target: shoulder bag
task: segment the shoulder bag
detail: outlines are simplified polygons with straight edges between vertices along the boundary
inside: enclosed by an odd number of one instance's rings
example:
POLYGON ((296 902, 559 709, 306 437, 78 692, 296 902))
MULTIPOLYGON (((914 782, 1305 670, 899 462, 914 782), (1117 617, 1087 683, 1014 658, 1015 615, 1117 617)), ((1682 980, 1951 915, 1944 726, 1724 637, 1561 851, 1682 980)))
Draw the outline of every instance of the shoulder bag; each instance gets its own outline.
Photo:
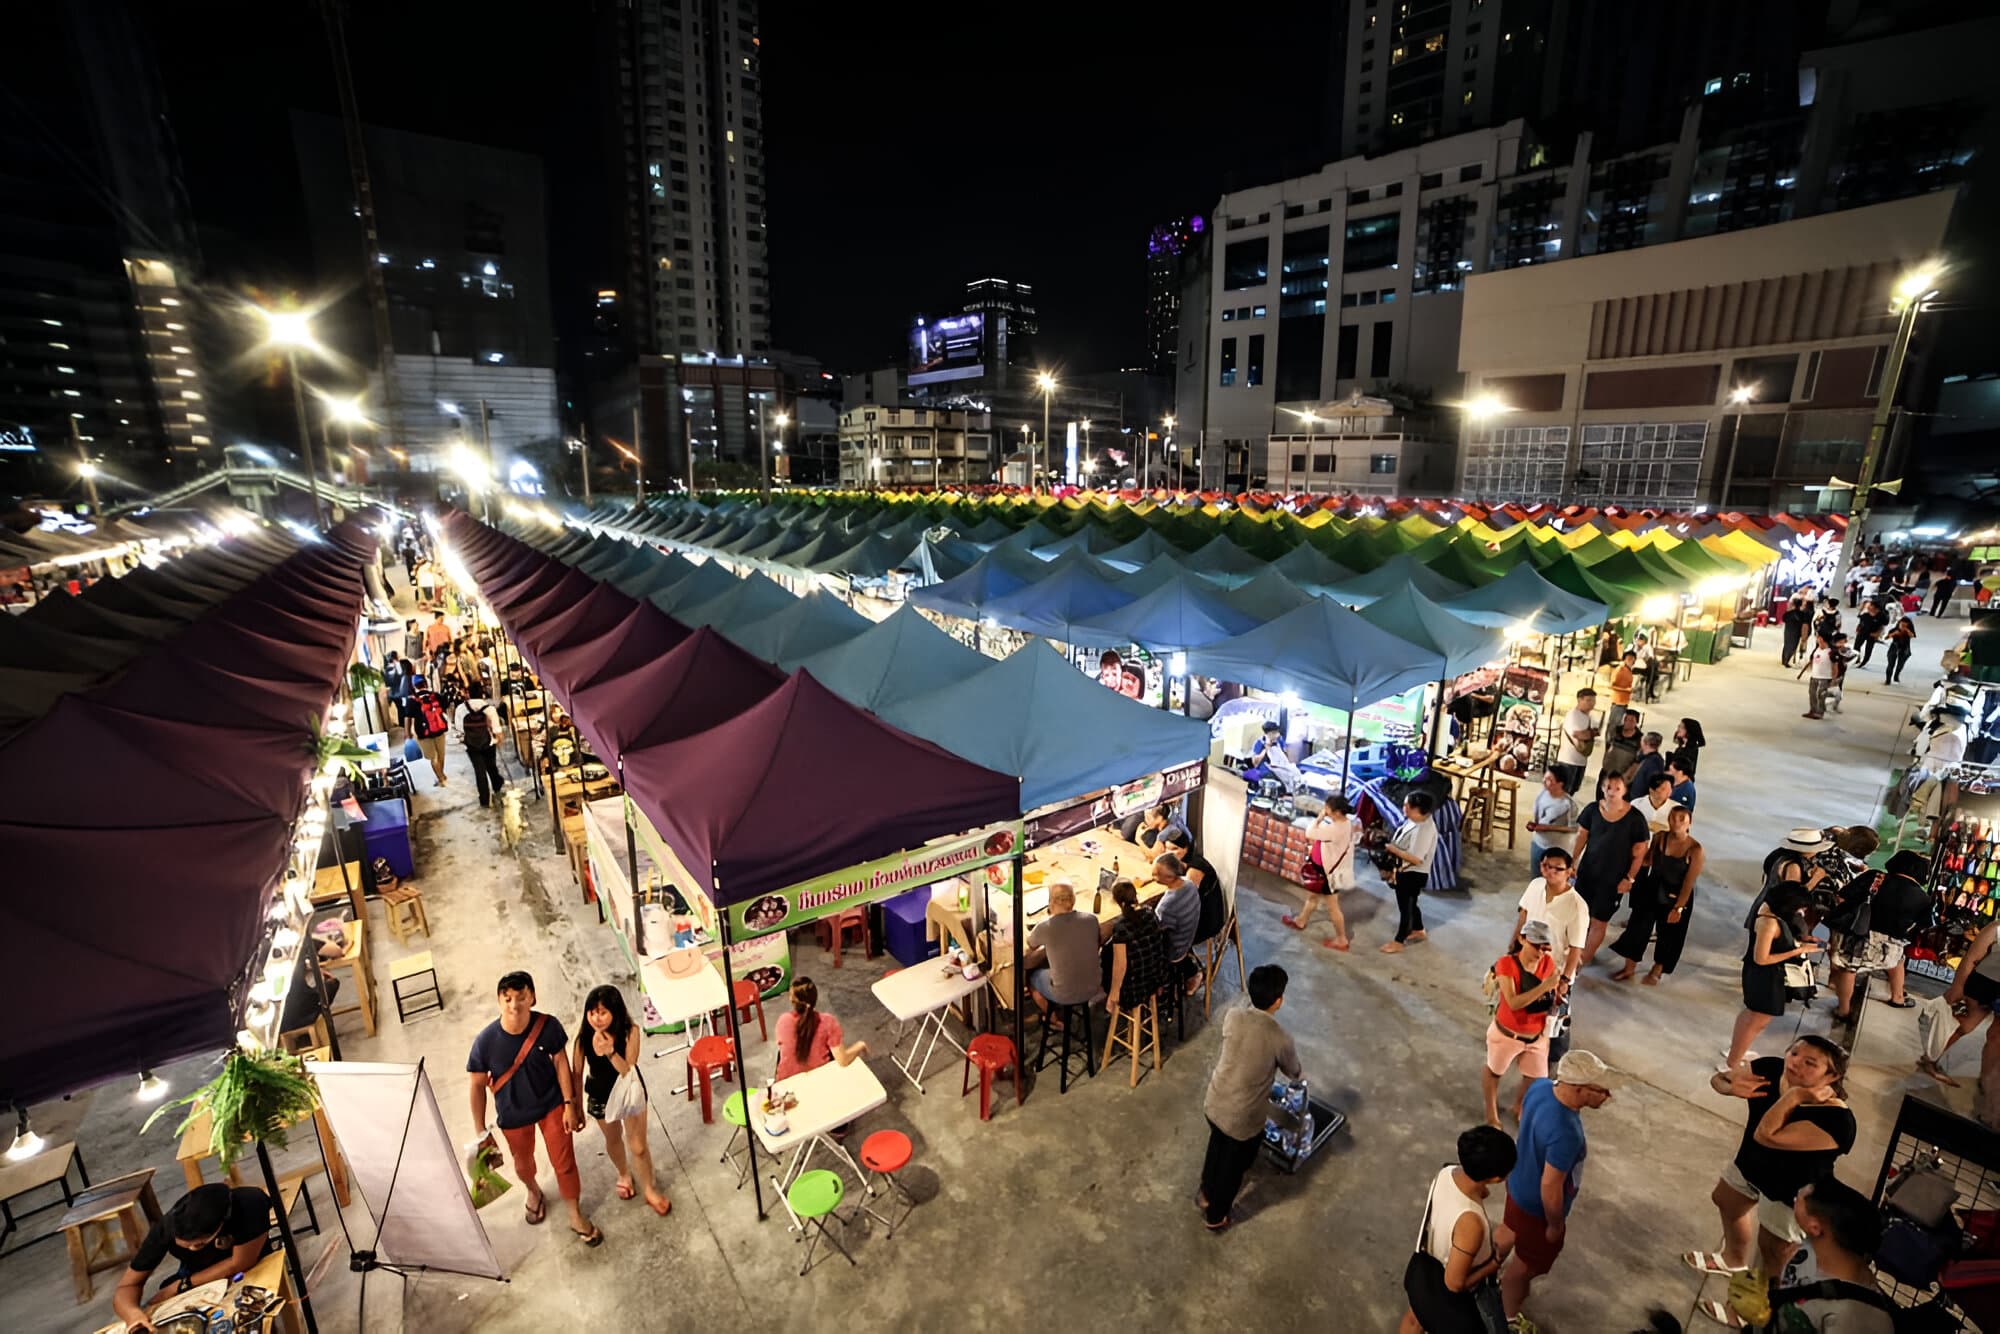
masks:
POLYGON ((489 1090, 496 1095, 514 1076, 521 1068, 531 1051, 535 1050, 539 1038, 545 1027, 548 1018, 547 1014, 540 1014, 532 1025, 516 1055, 513 1064, 499 1077, 490 1080, 489 1090))
MULTIPOLYGON (((1438 1182, 1433 1178, 1416 1244, 1405 1270, 1404 1286, 1409 1305, 1427 1334, 1507 1334, 1508 1328, 1496 1276, 1490 1276, 1465 1292, 1454 1292, 1446 1285, 1444 1265, 1426 1249, 1438 1182)), ((1488 1247, 1492 1245, 1489 1222, 1488 1247)))
POLYGON ((605 1100, 604 1122, 618 1122, 630 1116, 644 1113, 648 1107, 647 1094, 636 1064, 618 1076, 605 1100))

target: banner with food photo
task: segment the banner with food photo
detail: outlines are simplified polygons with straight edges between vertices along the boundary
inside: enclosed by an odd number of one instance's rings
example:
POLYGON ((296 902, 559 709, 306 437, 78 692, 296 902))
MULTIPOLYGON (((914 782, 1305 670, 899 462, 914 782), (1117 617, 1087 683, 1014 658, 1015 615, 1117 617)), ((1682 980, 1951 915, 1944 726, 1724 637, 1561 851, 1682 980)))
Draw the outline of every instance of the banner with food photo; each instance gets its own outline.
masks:
POLYGON ((969 877, 984 872, 996 888, 1010 885, 1010 870, 1002 864, 1023 850, 1023 826, 1016 820, 929 844, 726 907, 732 939, 779 931, 956 876, 969 877))

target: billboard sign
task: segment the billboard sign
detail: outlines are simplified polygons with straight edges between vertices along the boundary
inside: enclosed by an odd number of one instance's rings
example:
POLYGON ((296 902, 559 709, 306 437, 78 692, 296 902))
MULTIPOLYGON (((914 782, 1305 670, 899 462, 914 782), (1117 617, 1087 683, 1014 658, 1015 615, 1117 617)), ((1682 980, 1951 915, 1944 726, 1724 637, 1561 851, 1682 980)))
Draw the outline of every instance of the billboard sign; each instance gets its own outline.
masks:
POLYGON ((916 385, 976 377, 984 373, 985 315, 974 312, 930 321, 918 320, 911 332, 909 384, 916 385))

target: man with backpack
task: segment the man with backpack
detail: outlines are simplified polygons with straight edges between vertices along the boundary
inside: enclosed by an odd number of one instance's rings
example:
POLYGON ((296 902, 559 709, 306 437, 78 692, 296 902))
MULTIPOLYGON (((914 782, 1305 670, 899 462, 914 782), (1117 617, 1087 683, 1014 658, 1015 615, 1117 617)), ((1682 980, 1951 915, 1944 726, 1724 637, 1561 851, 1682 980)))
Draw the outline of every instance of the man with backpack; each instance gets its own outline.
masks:
POLYGON ((1804 1246, 1765 1292, 1760 1278, 1749 1274, 1732 1279, 1728 1302, 1703 1301, 1698 1308, 1725 1327, 1752 1327, 1784 1334, 1895 1334, 1898 1304, 1878 1287, 1870 1259, 1882 1240, 1882 1221, 1877 1207, 1858 1191, 1830 1175, 1800 1189, 1792 1208, 1795 1223, 1804 1236, 1804 1246))
POLYGON ((506 781, 497 764, 497 745, 503 726, 498 710, 482 695, 475 694, 467 703, 465 713, 460 724, 464 747, 473 767, 481 807, 487 807, 491 798, 497 796, 505 786, 506 781))
POLYGON ((418 675, 411 678, 410 709, 410 734, 416 740, 421 752, 431 765, 437 787, 446 785, 445 767, 445 736, 450 730, 450 721, 441 697, 430 687, 428 677, 418 675))

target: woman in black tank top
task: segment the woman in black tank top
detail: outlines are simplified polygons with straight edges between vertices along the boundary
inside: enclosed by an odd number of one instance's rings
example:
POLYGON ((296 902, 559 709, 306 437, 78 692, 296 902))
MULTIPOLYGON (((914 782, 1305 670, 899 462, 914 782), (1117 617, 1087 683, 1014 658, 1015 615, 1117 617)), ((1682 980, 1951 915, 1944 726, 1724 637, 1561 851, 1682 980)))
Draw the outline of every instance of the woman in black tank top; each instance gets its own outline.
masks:
POLYGON ((623 1200, 634 1199, 640 1188, 654 1213, 665 1216, 672 1205, 655 1183, 654 1167, 647 1139, 647 1110, 642 1101, 638 1111, 613 1121, 606 1119, 606 1101, 621 1076, 637 1072, 643 1033, 630 1017, 618 987, 606 985, 593 989, 586 998, 583 1019, 577 1029, 574 1065, 585 1073, 572 1110, 578 1121, 586 1109, 604 1137, 607 1156, 619 1172, 616 1193, 623 1200))

